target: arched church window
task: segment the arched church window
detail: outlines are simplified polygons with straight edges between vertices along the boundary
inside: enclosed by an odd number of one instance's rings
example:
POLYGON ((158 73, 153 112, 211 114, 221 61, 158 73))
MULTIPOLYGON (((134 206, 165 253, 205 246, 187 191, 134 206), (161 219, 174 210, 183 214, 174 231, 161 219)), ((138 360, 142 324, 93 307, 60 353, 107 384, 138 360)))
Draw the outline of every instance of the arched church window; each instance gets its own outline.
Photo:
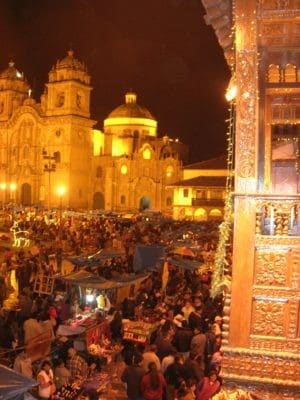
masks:
POLYGON ((120 171, 122 175, 126 175, 128 171, 128 168, 126 164, 123 164, 121 167, 120 171))
POLYGON ((126 203, 126 196, 125 195, 121 195, 120 199, 120 203, 121 205, 125 205, 126 203))
POLYGON ((151 158, 151 152, 149 148, 145 148, 143 152, 143 158, 146 160, 150 160, 151 158))
POLYGON ((167 207, 171 207, 172 205, 172 197, 167 197, 166 200, 166 205, 167 207))
POLYGON ((61 155, 60 151, 56 151, 53 153, 54 157, 55 163, 60 163, 61 161, 61 155))
POLYGON ((56 104, 55 102, 56 107, 62 107, 64 104, 65 100, 65 96, 64 92, 59 92, 61 93, 58 93, 56 100, 56 104))
POLYGON ((174 174, 174 167, 172 165, 168 165, 166 169, 166 177, 169 178, 174 174))
POLYGON ((97 178, 101 178, 103 175, 103 170, 101 166, 98 166, 96 169, 96 176, 97 178))
POLYGON ((26 144, 23 148, 23 153, 22 151, 23 155, 23 159, 28 159, 29 157, 29 146, 27 145, 26 144))

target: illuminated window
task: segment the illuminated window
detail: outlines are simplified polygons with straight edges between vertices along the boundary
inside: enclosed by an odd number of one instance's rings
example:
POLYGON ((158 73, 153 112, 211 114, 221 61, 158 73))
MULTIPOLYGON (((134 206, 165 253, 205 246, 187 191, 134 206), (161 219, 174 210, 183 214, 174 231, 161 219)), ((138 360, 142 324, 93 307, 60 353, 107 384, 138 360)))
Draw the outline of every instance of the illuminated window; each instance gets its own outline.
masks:
POLYGON ((126 164, 123 164, 121 167, 120 172, 121 170, 121 174, 126 175, 128 171, 128 168, 126 164))
POLYGON ((167 166, 166 171, 166 175, 167 177, 171 177, 173 175, 174 171, 174 169, 172 165, 168 165, 170 166, 167 166))
POLYGON ((187 198, 189 195, 189 189, 184 189, 183 192, 183 197, 187 198))
POLYGON ((143 158, 146 160, 150 160, 151 158, 151 152, 149 148, 146 148, 143 152, 143 158))

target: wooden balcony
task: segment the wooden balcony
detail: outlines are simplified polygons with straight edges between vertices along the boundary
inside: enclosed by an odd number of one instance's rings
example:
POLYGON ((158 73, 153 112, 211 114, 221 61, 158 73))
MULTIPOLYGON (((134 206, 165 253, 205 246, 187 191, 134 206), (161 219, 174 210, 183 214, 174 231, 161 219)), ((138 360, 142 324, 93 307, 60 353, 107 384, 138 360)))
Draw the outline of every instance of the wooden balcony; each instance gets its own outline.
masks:
POLYGON ((274 236, 300 236, 300 195, 288 196, 265 195, 259 197, 256 203, 256 234, 274 236))
POLYGON ((221 208, 219 207, 224 207, 225 201, 224 199, 215 199, 213 198, 209 199, 193 198, 192 201, 192 206, 201 207, 216 207, 221 208))

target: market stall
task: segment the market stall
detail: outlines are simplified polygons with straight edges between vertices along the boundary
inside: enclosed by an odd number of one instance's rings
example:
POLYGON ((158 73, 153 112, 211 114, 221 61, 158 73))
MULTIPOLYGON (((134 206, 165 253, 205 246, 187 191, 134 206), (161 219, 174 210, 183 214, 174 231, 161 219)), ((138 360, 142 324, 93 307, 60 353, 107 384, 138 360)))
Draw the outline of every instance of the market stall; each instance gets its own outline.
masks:
POLYGON ((149 323, 150 322, 145 322, 141 320, 137 321, 131 321, 127 320, 123 322, 123 339, 135 342, 136 343, 146 344, 151 342, 152 336, 159 327, 159 322, 149 323))

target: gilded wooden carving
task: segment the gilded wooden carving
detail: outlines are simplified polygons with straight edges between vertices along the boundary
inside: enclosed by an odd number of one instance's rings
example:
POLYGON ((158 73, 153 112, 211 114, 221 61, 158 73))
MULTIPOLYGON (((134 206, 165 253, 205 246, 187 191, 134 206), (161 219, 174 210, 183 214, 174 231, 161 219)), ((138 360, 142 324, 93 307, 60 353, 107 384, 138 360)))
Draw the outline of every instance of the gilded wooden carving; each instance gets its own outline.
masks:
POLYGON ((256 263, 255 284, 261 285, 280 286, 285 286, 287 282, 288 262, 286 253, 273 252, 258 252, 256 256, 256 263))
POLYGON ((285 302, 279 302, 275 300, 274 301, 267 299, 269 300, 256 300, 253 302, 252 321, 252 326, 251 333, 253 334, 269 336, 284 336, 286 329, 286 322, 284 314, 287 308, 285 302))
POLYGON ((256 81, 248 78, 256 76, 256 51, 241 51, 237 54, 238 58, 237 61, 239 65, 240 95, 237 104, 239 111, 237 122, 237 131, 239 132, 238 151, 238 158, 239 160, 237 164, 238 171, 238 175, 243 178, 253 177, 255 173, 255 155, 256 117, 255 109, 256 105, 256 81))

